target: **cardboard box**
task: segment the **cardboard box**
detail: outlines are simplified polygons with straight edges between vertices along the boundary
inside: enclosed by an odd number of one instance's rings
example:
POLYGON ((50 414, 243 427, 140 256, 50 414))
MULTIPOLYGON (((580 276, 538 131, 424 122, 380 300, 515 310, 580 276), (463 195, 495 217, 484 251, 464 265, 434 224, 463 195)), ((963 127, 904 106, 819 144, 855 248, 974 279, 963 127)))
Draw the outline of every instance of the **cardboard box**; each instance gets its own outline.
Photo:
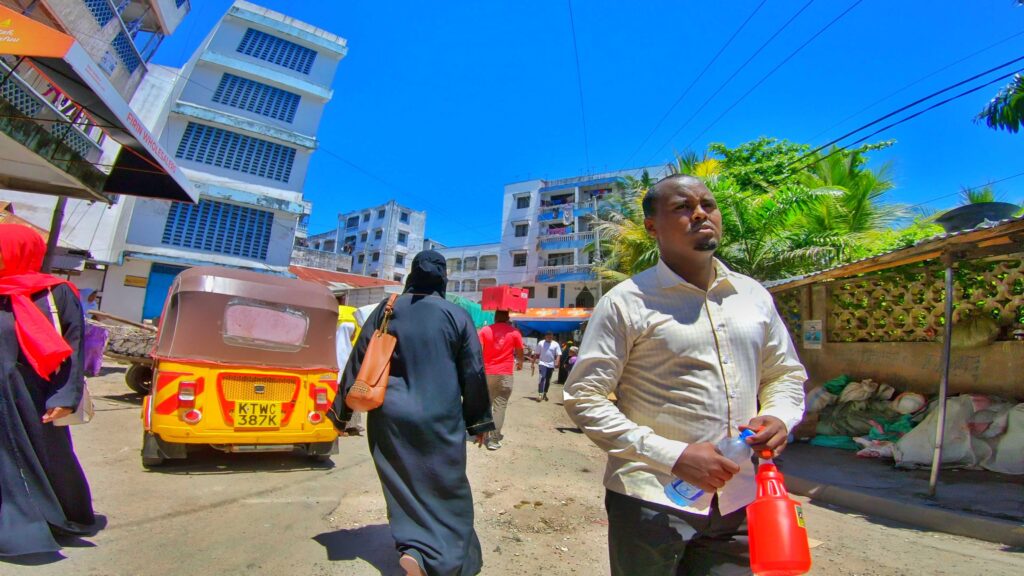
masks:
POLYGON ((483 310, 490 311, 502 310, 520 313, 527 311, 528 299, 528 290, 510 286, 496 286, 483 289, 481 306, 483 310))

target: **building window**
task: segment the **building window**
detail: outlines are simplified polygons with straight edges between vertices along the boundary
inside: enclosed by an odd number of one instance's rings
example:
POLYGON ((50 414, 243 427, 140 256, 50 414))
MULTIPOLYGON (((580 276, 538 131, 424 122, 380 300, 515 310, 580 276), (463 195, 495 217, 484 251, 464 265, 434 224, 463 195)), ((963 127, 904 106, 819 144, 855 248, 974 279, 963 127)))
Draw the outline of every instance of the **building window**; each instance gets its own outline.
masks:
POLYGON ((409 213, 404 211, 400 213, 400 222, 408 224, 409 222, 409 213))
POLYGON ((524 223, 520 224, 514 224, 514 233, 515 237, 525 237, 528 235, 529 227, 529 223, 524 223))
POLYGON ((180 8, 189 0, 176 0, 176 8, 180 8))
POLYGON ((382 237, 382 229, 377 229, 374 234, 374 240, 380 240, 382 237))
POLYGON ((132 40, 123 30, 114 39, 111 44, 129 73, 132 73, 143 63, 132 40))
POLYGON ((370 217, 370 213, 366 212, 368 213, 364 213, 362 217, 362 220, 364 223, 369 221, 370 217))
POLYGON ((113 19, 114 15, 113 9, 109 0, 84 0, 84 3, 89 11, 91 12, 98 25, 102 28, 113 19))
POLYGON ((393 279, 398 282, 402 282, 404 278, 402 274, 398 273, 393 274, 393 279))
POLYGON ((359 216, 354 216, 347 218, 346 223, 346 228, 354 228, 358 227, 359 221, 359 216))
POLYGON ((359 264, 363 264, 365 260, 365 256, 363 254, 359 254, 361 255, 358 255, 357 262, 359 264))
POLYGON ((296 150, 289 147, 210 126, 189 122, 180 142, 175 155, 178 158, 249 174, 281 182, 288 182, 294 161, 296 150))
POLYGON ((524 209, 529 207, 530 203, 530 196, 526 195, 527 196, 522 196, 516 197, 516 209, 524 209))
POLYGON ((380 258, 380 252, 374 252, 372 255, 372 262, 379 262, 380 258))
POLYGON ((548 286, 547 289, 547 297, 550 299, 558 298, 559 290, 558 286, 548 286))
POLYGON ((408 237, 408 233, 406 232, 399 232, 398 235, 398 244, 402 245, 406 245, 407 243, 408 237))
POLYGON ((385 209, 379 209, 377 213, 377 218, 379 219, 383 219, 385 216, 385 209))
POLYGON ((205 199, 201 199, 198 204, 181 203, 177 202, 171 203, 161 242, 167 245, 201 250, 242 257, 266 260, 274 217, 273 212, 205 199))
POLYGON ((224 73, 212 99, 215 102, 286 122, 292 123, 300 100, 300 96, 278 88, 227 73, 224 73))
POLYGON ((368 237, 368 233, 364 232, 360 234, 360 242, 366 242, 366 241, 368 237))
POLYGON ((404 266, 405 262, 405 254, 399 253, 397 255, 396 253, 395 264, 398 266, 404 266))
POLYGON ((260 31, 248 28, 236 51, 304 74, 309 74, 317 52, 294 43, 260 31))
POLYGON ((535 287, 531 286, 527 286, 522 288, 526 289, 528 294, 528 298, 534 298, 535 296, 535 287))
POLYGON ((378 277, 378 273, 376 272, 374 272, 370 274, 370 277, 374 277, 374 278, 378 277))
POLYGON ((525 252, 513 254, 513 267, 522 267, 526 266, 527 262, 527 255, 525 252))

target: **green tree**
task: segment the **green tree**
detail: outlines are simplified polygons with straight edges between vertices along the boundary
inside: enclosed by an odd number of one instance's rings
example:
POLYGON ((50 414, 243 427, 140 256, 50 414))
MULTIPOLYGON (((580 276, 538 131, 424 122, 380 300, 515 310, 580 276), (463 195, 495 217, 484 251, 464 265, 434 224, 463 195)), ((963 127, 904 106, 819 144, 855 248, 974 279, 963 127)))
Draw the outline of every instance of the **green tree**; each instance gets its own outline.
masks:
POLYGON ((1019 131, 1024 120, 1024 78, 1018 73, 1012 81, 997 94, 982 110, 975 119, 976 122, 984 122, 989 128, 1000 129, 1015 133, 1019 131))

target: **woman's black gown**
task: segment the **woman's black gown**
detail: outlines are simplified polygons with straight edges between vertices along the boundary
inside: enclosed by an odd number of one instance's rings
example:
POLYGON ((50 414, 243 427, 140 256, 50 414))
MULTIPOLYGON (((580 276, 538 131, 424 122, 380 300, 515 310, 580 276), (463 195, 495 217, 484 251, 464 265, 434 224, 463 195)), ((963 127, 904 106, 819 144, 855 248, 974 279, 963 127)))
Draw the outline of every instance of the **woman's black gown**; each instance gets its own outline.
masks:
MULTIPOLYGON (((0 557, 60 550, 52 534, 53 529, 74 534, 87 534, 95 522, 89 486, 74 452, 69 428, 41 423, 42 416, 50 407, 78 406, 84 388, 82 339, 84 331, 84 321, 79 300, 67 285, 57 285, 53 290, 64 337, 73 350, 72 355, 48 381, 39 377, 20 352, 10 298, 0 295, 0 557)), ((33 295, 36 305, 50 317, 46 290, 33 295)))

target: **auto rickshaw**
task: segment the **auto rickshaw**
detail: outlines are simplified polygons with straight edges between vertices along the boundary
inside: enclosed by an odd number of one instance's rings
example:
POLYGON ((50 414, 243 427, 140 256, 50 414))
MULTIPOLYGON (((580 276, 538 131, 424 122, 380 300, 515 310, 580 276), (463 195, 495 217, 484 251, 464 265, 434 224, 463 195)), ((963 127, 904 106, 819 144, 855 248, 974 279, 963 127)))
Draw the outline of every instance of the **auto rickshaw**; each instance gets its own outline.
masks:
POLYGON ((214 267, 196 267, 181 272, 170 287, 152 355, 154 359, 153 387, 142 403, 144 431, 142 462, 146 468, 162 464, 166 458, 186 458, 188 445, 205 444, 226 452, 302 450, 313 459, 324 461, 337 452, 337 432, 326 416, 337 391, 337 359, 334 345, 339 306, 330 291, 319 284, 242 270, 214 267))

